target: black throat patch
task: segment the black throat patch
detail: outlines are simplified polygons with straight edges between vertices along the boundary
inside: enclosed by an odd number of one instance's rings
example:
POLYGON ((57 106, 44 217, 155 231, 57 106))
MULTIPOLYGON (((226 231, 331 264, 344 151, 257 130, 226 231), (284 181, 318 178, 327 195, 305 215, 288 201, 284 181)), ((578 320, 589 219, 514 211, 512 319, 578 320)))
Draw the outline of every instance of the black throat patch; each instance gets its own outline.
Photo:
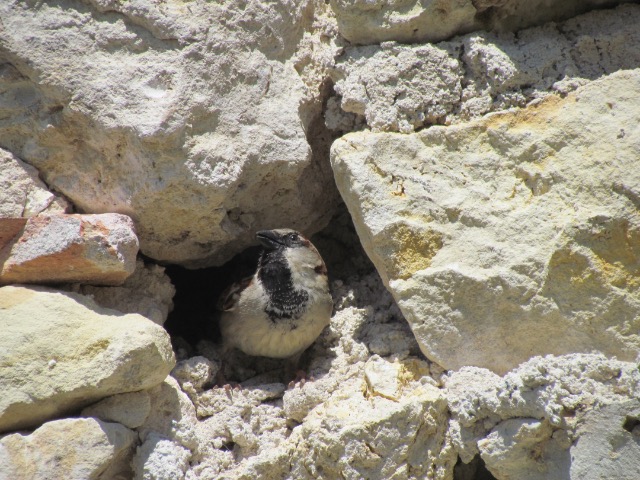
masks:
POLYGON ((261 256, 258 269, 258 277, 269 296, 269 301, 265 309, 266 313, 273 322, 285 319, 297 319, 303 314, 306 309, 309 298, 307 291, 294 288, 292 276, 282 249, 264 251, 261 256))

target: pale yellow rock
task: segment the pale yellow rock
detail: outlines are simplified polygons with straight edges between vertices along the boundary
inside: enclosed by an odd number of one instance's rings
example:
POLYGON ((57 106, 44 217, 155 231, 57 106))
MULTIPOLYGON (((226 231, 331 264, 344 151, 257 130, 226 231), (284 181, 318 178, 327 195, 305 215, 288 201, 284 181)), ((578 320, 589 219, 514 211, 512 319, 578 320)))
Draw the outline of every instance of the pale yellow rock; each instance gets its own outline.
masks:
POLYGON ((332 146, 332 162, 338 187, 349 209, 363 245, 408 320, 425 355, 448 370, 475 364, 502 374, 535 355, 595 351, 633 361, 640 351, 640 218, 640 173, 637 146, 640 142, 640 87, 640 69, 620 72, 591 83, 562 99, 553 97, 520 110, 490 115, 480 121, 449 127, 433 127, 412 135, 355 133, 342 137, 332 146))
POLYGON ((65 419, 46 423, 30 434, 11 434, 0 439, 0 480, 51 480, 55 479, 74 480, 124 480, 131 477, 131 470, 128 464, 132 456, 137 436, 134 432, 119 424, 102 422, 95 419, 65 419))
POLYGON ((0 389, 3 393, 0 397, 0 432, 35 426, 46 420, 80 408, 107 396, 149 388, 162 382, 174 365, 175 361, 168 334, 159 326, 139 315, 122 313, 99 307, 91 300, 80 295, 41 288, 7 286, 0 288, 0 328, 3 333, 0 337, 0 389))
POLYGON ((82 410, 81 415, 85 417, 94 417, 107 422, 117 422, 129 428, 136 428, 141 426, 150 414, 151 408, 151 401, 147 390, 119 394, 108 397, 82 410))

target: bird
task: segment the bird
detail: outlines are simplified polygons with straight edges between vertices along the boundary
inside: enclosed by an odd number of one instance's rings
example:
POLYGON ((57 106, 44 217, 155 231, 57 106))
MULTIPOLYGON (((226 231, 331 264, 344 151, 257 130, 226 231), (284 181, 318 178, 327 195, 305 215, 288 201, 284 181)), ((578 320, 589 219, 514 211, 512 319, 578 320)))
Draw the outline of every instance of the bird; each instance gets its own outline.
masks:
POLYGON ((318 337, 329 324, 333 308, 326 265, 315 246, 300 232, 286 228, 258 231, 255 236, 263 248, 261 252, 255 274, 229 286, 220 296, 217 305, 220 314, 219 323, 224 353, 234 347, 248 355, 289 360, 289 364, 296 366, 301 355, 318 337))

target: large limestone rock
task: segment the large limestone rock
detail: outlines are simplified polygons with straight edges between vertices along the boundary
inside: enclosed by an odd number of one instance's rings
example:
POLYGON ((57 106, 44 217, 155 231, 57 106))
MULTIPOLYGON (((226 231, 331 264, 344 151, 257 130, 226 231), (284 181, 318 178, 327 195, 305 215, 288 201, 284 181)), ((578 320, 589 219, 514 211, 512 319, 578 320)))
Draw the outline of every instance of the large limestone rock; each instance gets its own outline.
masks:
POLYGON ((137 436, 134 432, 117 423, 108 423, 92 419, 66 419, 48 422, 30 434, 11 434, 0 439, 0 480, 47 480, 54 479, 77 480, 124 480, 131 477, 131 470, 128 464, 131 459, 137 436))
POLYGON ((338 97, 332 99, 331 105, 339 99, 343 115, 333 109, 326 123, 330 128, 339 130, 348 117, 355 115, 374 131, 397 131, 408 133, 425 126, 461 122, 490 112, 525 106, 530 102, 552 94, 563 95, 592 80, 622 69, 637 68, 640 63, 640 5, 623 5, 611 10, 590 12, 558 24, 552 23, 511 34, 478 32, 436 44, 404 45, 389 41, 378 45, 348 47, 337 60, 331 74, 338 97))
POLYGON ((262 1, 216 3, 73 1, 35 5, 18 2, 0 2, 0 35, 0 101, 3 106, 0 128, 0 143, 40 171, 46 183, 64 194, 85 213, 118 212, 131 216, 135 221, 143 254, 167 262, 197 265, 219 264, 252 243, 254 231, 283 224, 312 233, 328 221, 337 198, 328 164, 313 153, 305 134, 315 134, 313 120, 318 112, 318 84, 309 89, 297 71, 296 50, 312 27, 314 2, 284 0, 265 6, 262 1))
POLYGON ((0 289, 0 363, 0 386, 3 393, 0 397, 0 432, 35 426, 46 420, 80 408, 107 396, 149 388, 162 382, 174 365, 174 358, 168 334, 159 326, 139 315, 122 313, 98 307, 93 301, 80 295, 36 288, 6 286, 0 289))
POLYGON ((331 0, 331 5, 336 15, 340 33, 350 42, 358 44, 372 44, 392 40, 405 43, 434 42, 446 39, 458 34, 480 29, 516 30, 527 26, 570 17, 593 8, 615 5, 619 1, 611 0, 478 0, 331 0))
POLYGON ((563 99, 553 97, 521 110, 491 115, 481 120, 458 126, 431 128, 412 135, 357 133, 340 138, 332 147, 332 161, 338 187, 350 211, 364 247, 410 323, 424 354, 449 370, 476 364, 502 374, 536 354, 597 351, 626 360, 635 360, 640 350, 640 259, 640 219, 638 215, 640 175, 638 156, 640 109, 640 70, 620 72, 585 86, 563 99))
MULTIPOLYGON (((120 285, 135 271, 139 243, 132 220, 124 215, 111 213, 94 215, 40 215, 28 219, 21 230, 2 248, 0 243, 0 284, 27 283, 81 282, 99 285, 120 285)), ((12 219, 0 219, 1 222, 12 219)))

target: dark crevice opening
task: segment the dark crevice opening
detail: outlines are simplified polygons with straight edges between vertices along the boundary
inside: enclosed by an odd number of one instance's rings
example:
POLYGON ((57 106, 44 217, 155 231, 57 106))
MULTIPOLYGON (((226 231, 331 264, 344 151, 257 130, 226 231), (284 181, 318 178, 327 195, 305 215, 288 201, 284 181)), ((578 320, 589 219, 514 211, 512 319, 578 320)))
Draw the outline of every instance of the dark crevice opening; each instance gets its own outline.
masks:
POLYGON ((468 464, 465 464, 460 457, 454 467, 454 480, 496 480, 496 478, 490 473, 480 455, 476 455, 468 464))

